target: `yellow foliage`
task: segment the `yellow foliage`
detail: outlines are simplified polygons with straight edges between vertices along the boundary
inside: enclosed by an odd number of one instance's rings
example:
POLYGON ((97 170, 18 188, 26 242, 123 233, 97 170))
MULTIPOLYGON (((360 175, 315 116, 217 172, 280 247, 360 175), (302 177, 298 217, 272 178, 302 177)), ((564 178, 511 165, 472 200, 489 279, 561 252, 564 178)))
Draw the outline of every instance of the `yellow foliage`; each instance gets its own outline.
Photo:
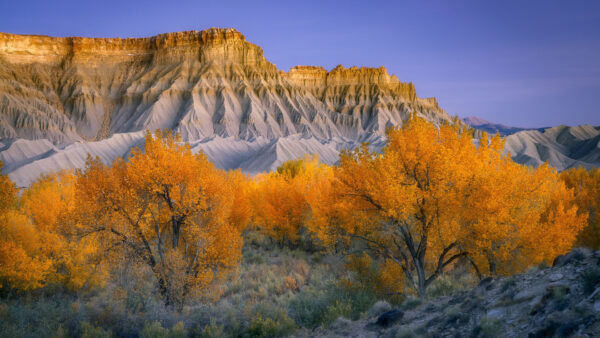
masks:
POLYGON ((317 156, 309 158, 300 159, 286 162, 274 172, 256 176, 254 180, 254 187, 252 197, 254 212, 254 222, 267 234, 281 243, 289 242, 295 244, 298 239, 300 230, 305 226, 309 216, 309 206, 306 195, 311 191, 313 181, 327 166, 319 165, 317 156))
POLYGON ((240 234, 250 216, 247 212, 237 208, 236 202, 243 206, 245 202, 244 178, 239 174, 228 174, 215 168, 202 153, 194 155, 188 144, 182 145, 177 137, 167 132, 158 132, 154 135, 147 133, 144 150, 136 149, 127 163, 123 160, 117 160, 110 166, 105 166, 98 160, 88 160, 87 168, 78 175, 77 186, 78 233, 92 239, 105 250, 114 250, 144 262, 154 273, 161 293, 167 304, 177 305, 180 309, 186 297, 202 294, 211 283, 238 264, 241 256, 242 240, 240 234))
POLYGON ((502 155, 503 143, 499 136, 489 139, 484 135, 477 147, 473 142, 472 135, 458 125, 441 125, 438 129, 432 124, 413 116, 403 127, 388 130, 389 143, 382 154, 370 152, 366 144, 352 152, 342 153, 339 167, 334 169, 333 179, 320 185, 324 189, 310 202, 313 218, 309 223, 311 228, 329 247, 337 247, 358 242, 370 249, 372 253, 399 267, 408 285, 415 288, 419 296, 424 296, 427 288, 444 270, 460 259, 470 259, 481 273, 495 274, 519 271, 530 265, 549 259, 570 249, 583 221, 572 204, 572 194, 560 181, 556 172, 545 166, 534 170, 513 162, 508 155, 502 155))
POLYGON ((594 249, 600 249, 600 217, 599 213, 600 207, 600 169, 598 168, 587 170, 580 167, 570 169, 562 172, 560 176, 567 186, 573 189, 575 194, 575 202, 580 210, 588 215, 588 222, 578 239, 578 244, 590 247, 594 249))

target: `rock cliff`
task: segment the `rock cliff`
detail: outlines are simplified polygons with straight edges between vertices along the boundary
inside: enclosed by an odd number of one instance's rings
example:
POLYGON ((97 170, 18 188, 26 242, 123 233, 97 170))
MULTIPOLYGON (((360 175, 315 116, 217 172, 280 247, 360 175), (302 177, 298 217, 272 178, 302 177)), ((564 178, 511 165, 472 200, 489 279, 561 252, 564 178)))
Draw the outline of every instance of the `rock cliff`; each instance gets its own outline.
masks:
POLYGON ((129 148, 139 144, 144 130, 171 129, 179 133, 198 150, 203 150, 219 165, 225 168, 241 168, 250 173, 272 169, 284 161, 310 151, 318 153, 325 162, 336 162, 339 149, 353 146, 363 141, 381 142, 386 126, 401 124, 413 112, 437 123, 451 119, 432 99, 419 99, 412 83, 402 83, 384 68, 346 68, 340 65, 329 71, 321 67, 297 66, 286 72, 279 70, 265 58, 261 48, 249 42, 237 30, 212 28, 207 30, 163 34, 148 38, 97 38, 28 36, 0 33, 0 159, 6 162, 6 170, 19 185, 28 185, 40 172, 82 166, 87 151, 109 162, 118 156, 126 156, 129 148))

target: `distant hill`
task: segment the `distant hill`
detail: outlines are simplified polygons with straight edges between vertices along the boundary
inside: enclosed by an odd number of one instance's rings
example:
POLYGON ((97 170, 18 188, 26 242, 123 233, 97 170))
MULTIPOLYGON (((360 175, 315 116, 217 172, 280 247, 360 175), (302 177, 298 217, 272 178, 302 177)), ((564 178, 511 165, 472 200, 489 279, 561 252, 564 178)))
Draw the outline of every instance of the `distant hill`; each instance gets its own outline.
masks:
POLYGON ((563 170, 574 167, 580 167, 591 168, 600 166, 600 127, 596 127, 588 125, 581 125, 572 127, 563 125, 546 129, 541 131, 535 130, 525 130, 510 135, 506 137, 505 151, 510 152, 516 162, 536 167, 542 163, 547 162, 552 166, 558 170, 563 170))
POLYGON ((470 126, 474 128, 485 132, 493 135, 498 133, 502 136, 506 136, 518 132, 526 130, 537 130, 541 132, 547 128, 524 128, 508 126, 501 124, 493 123, 479 117, 472 116, 461 119, 463 122, 470 126))

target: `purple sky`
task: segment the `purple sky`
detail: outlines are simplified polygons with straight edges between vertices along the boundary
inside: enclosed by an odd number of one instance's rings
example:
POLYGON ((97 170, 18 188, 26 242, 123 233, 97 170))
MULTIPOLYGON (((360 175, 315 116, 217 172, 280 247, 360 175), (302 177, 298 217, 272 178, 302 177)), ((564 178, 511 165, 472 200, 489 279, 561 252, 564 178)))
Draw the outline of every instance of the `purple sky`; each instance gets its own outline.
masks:
POLYGON ((21 0, 17 1, 0 1, 0 31, 21 34, 41 34, 54 36, 131 37, 151 36, 159 33, 215 27, 233 27, 241 31, 250 41, 263 47, 267 59, 286 71, 296 64, 319 65, 331 70, 337 64, 375 67, 384 66, 403 81, 413 81, 420 97, 435 96, 448 113, 462 117, 476 115, 491 121, 521 127, 538 127, 562 124, 600 124, 600 1, 416 1, 313 1, 157 1, 73 1, 21 0))

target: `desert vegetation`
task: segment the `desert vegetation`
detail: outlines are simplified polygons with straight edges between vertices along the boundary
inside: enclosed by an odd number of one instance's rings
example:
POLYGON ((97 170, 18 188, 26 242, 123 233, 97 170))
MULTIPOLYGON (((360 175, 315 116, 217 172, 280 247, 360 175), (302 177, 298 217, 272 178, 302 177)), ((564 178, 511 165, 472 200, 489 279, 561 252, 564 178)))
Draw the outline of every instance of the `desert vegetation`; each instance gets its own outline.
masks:
MULTIPOLYGON (((89 158, 84 169, 47 175, 20 192, 5 174, 0 179, 0 336, 15 336, 257 337, 290 335, 296 330, 328 326, 341 317, 355 320, 371 315, 386 302, 409 309, 431 299, 478 284, 482 278, 513 275, 552 261, 576 246, 599 247, 598 202, 600 198, 600 170, 573 169, 559 173, 547 165, 533 168, 514 163, 509 154, 504 154, 501 137, 483 137, 474 143, 471 131, 458 124, 435 125, 413 116, 404 126, 387 130, 388 144, 381 153, 370 151, 368 145, 343 152, 338 165, 328 166, 312 157, 286 162, 274 172, 248 177, 240 172, 219 170, 201 153, 193 154, 189 146, 167 131, 146 134, 144 148, 132 150, 131 158, 104 165, 99 159, 89 158)), ((481 331, 494 331, 499 324, 490 318, 481 322, 481 331)), ((588 278, 595 287, 598 278, 590 272, 588 278)))

